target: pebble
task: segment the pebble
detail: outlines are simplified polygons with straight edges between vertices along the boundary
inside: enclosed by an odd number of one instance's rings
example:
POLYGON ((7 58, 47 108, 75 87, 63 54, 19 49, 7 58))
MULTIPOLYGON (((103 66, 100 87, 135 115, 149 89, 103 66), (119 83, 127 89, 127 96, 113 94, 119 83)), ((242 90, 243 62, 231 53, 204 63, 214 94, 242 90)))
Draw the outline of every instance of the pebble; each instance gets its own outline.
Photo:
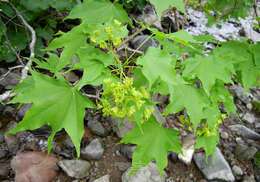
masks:
POLYGON ((125 156, 129 159, 132 159, 133 153, 136 147, 135 145, 131 145, 121 144, 120 146, 120 150, 121 154, 125 156))
POLYGON ((242 176, 243 175, 243 171, 242 170, 239 166, 235 165, 232 167, 232 171, 233 171, 235 175, 242 176))
POLYGON ((73 177, 79 179, 86 177, 89 175, 89 170, 91 166, 89 162, 82 160, 63 160, 59 162, 58 161, 58 165, 68 176, 73 177))
POLYGON ((231 131, 235 131, 240 133, 240 135, 246 138, 254 140, 260 140, 260 134, 259 134, 244 126, 239 124, 235 124, 237 125, 233 125, 229 126, 229 128, 231 131))
POLYGON ((88 122, 87 125, 89 130, 93 133, 99 136, 103 137, 107 136, 109 132, 108 131, 108 130, 104 128, 102 124, 96 119, 95 118, 91 118, 88 122))
POLYGON ((130 166, 131 168, 131 164, 127 162, 116 162, 116 165, 118 169, 122 172, 126 171, 130 166))
POLYGON ((8 154, 8 151, 4 150, 5 149, 0 149, 0 159, 1 159, 5 158, 8 154))
POLYGON ((7 178, 9 174, 9 170, 7 165, 3 166, 0 166, 0 179, 3 178, 7 178))
POLYGON ((209 157, 208 162, 206 160, 206 156, 204 152, 194 154, 194 160, 196 164, 201 171, 203 173, 207 180, 218 180, 231 181, 231 182, 235 181, 235 179, 232 173, 232 171, 228 163, 225 159, 223 155, 219 149, 217 148, 215 155, 215 160, 213 164, 212 161, 212 156, 209 157))
POLYGON ((156 40, 149 38, 147 41, 146 39, 150 36, 148 35, 140 35, 136 36, 131 42, 131 46, 132 45, 134 49, 136 49, 140 46, 142 47, 138 49, 140 50, 139 51, 145 52, 149 47, 156 47, 158 46, 158 42, 156 40), (146 41, 144 44, 145 39, 146 41), (140 45, 143 44, 142 46, 140 45))
POLYGON ((253 124, 254 123, 256 119, 254 115, 250 113, 246 113, 243 117, 242 119, 246 122, 250 124, 253 124))
POLYGON ((112 128, 115 133, 116 133, 119 138, 123 138, 126 134, 127 133, 132 130, 135 126, 134 122, 128 121, 127 117, 124 121, 123 121, 119 127, 118 126, 118 122, 121 120, 117 118, 114 119, 110 118, 108 120, 111 122, 112 128))
POLYGON ((93 181, 94 182, 110 182, 110 176, 108 175, 106 175, 93 181))
POLYGON ((32 104, 23 104, 22 106, 17 113, 17 117, 16 115, 17 120, 22 120, 26 113, 30 108, 32 104))
POLYGON ((19 142, 16 136, 14 135, 5 135, 5 141, 7 145, 9 152, 14 153, 12 154, 16 154, 19 148, 19 142))
POLYGON ((88 145, 84 148, 81 150, 81 156, 83 159, 90 160, 100 160, 102 157, 104 152, 104 148, 102 143, 100 139, 95 139, 91 141, 89 145, 88 145))
POLYGON ((241 161, 247 160, 248 161, 252 159, 253 159, 254 155, 256 154, 257 150, 255 147, 249 147, 245 145, 242 145, 238 144, 235 149, 235 154, 237 159, 241 161))
POLYGON ((226 132, 221 132, 221 138, 224 139, 228 139, 229 137, 228 133, 226 132))
POLYGON ((160 179, 160 175, 156 165, 152 162, 151 162, 146 166, 144 167, 139 169, 136 173, 131 176, 129 176, 130 172, 132 169, 133 168, 129 168, 126 172, 123 173, 122 178, 122 182, 165 182, 166 178, 166 173, 164 172, 162 179, 160 179))

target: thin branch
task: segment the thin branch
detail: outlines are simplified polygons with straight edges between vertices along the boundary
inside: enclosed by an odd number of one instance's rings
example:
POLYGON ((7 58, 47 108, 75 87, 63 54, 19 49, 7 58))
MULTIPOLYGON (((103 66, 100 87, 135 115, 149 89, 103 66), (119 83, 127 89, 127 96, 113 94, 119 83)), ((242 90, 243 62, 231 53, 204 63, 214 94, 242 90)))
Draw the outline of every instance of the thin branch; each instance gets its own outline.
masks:
POLYGON ((19 65, 17 66, 13 66, 15 67, 8 68, 8 70, 5 74, 0 77, 0 81, 4 80, 8 75, 8 73, 9 75, 11 71, 19 68, 23 68, 25 66, 19 65))
MULTIPOLYGON (((254 5, 253 6, 256 17, 256 18, 260 17, 258 16, 257 5, 257 0, 254 0, 254 5)), ((258 20, 258 23, 260 29, 260 20, 258 20)))
MULTIPOLYGON (((7 29, 5 25, 6 24, 3 24, 4 28, 4 30, 2 32, 6 40, 6 42, 10 48, 11 50, 16 56, 18 60, 21 64, 22 65, 24 66, 24 64, 21 58, 14 48, 9 40, 5 30, 7 29)), ((0 16, 0 21, 2 21, 2 19, 0 16)))
MULTIPOLYGON (((9 3, 15 11, 17 15, 21 20, 23 24, 24 24, 26 28, 28 28, 31 33, 31 38, 32 36, 31 40, 32 38, 30 45, 29 44, 30 54, 30 58, 36 57, 35 56, 35 52, 34 52, 36 40, 36 35, 35 31, 27 22, 23 17, 21 14, 12 3, 9 2, 9 3)), ((22 73, 21 80, 25 79, 27 77, 29 69, 32 63, 31 61, 28 61, 26 65, 22 71, 22 73)))
POLYGON ((173 9, 174 14, 175 22, 176 23, 177 31, 179 31, 179 24, 177 12, 176 8, 173 9))
MULTIPOLYGON (((6 2, 10 4, 11 6, 15 11, 17 15, 21 20, 24 25, 31 33, 31 42, 29 46, 30 52, 30 58, 33 58, 35 56, 35 52, 34 52, 36 40, 36 35, 35 31, 27 22, 23 17, 21 14, 12 3, 7 0, 0 0, 2 2, 6 2)), ((28 61, 24 68, 23 68, 20 82, 24 80, 28 75, 28 72, 30 67, 32 63, 31 61, 28 61)), ((1 102, 11 97, 15 96, 15 93, 11 94, 10 95, 10 91, 8 91, 1 95, 0 96, 0 100, 1 102)))

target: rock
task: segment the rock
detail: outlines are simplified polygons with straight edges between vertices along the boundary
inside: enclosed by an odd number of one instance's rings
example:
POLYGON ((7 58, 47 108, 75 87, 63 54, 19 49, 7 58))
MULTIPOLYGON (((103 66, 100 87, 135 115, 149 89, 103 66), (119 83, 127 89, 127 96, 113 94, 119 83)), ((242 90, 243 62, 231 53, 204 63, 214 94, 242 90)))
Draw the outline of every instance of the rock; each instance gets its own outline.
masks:
POLYGON ((121 120, 117 118, 115 119, 111 119, 110 117, 109 121, 110 121, 114 132, 116 132, 117 136, 120 138, 124 137, 126 133, 127 133, 133 129, 135 125, 134 122, 128 121, 127 117, 121 124, 119 128, 118 126, 118 122, 121 120))
POLYGON ((0 179, 7 178, 9 175, 9 167, 10 169, 9 165, 3 164, 1 164, 0 169, 0 179))
POLYGON ((110 182, 110 176, 108 175, 106 175, 93 181, 94 182, 110 182))
POLYGON ((243 117, 242 120, 250 124, 253 124, 254 123, 256 119, 254 115, 250 113, 246 113, 243 117))
POLYGON ((11 106, 6 106, 3 111, 3 115, 5 116, 12 117, 15 115, 15 109, 11 106))
POLYGON ((160 175, 158 170, 156 164, 155 164, 151 162, 147 166, 140 169, 134 174, 130 177, 129 178, 129 174, 131 170, 131 168, 128 169, 122 176, 122 182, 165 182, 166 178, 166 174, 165 172, 161 180, 160 177, 160 175))
POLYGON ((243 171, 242 170, 239 166, 235 165, 232 167, 232 171, 233 171, 235 175, 240 176, 244 175, 243 174, 243 171))
POLYGON ((250 176, 244 176, 243 181, 241 182, 256 182, 254 176, 252 175, 250 176))
MULTIPOLYGON (((177 25, 174 15, 173 11, 171 11, 165 15, 162 16, 162 21, 161 21, 163 28, 167 29, 165 30, 169 30, 172 31, 168 33, 174 32, 178 32, 177 25)), ((177 11, 177 14, 179 26, 183 25, 182 24, 182 21, 183 15, 181 14, 177 11)), ((184 26, 185 30, 188 24, 187 19, 186 21, 186 17, 185 19, 184 26)))
MULTIPOLYGON (((20 75, 15 71, 11 72, 5 77, 5 79, 0 80, 0 85, 4 86, 6 90, 10 90, 12 89, 19 83, 20 79, 20 75)), ((4 69, 5 68, 0 68, 0 75, 5 75, 3 74, 7 73, 8 70, 4 69)))
POLYGON ((248 161, 252 159, 253 159, 254 155, 256 154, 257 150, 255 147, 249 147, 245 145, 242 145, 238 144, 235 149, 235 154, 237 159, 241 161, 247 160, 248 161))
POLYGON ((178 154, 178 158, 186 164, 190 164, 191 163, 194 152, 194 145, 196 140, 195 139, 195 135, 188 135, 183 138, 182 147, 183 156, 182 154, 178 154))
POLYGON ((5 140, 5 139, 2 133, 0 133, 0 144, 2 144, 5 140))
POLYGON ((63 160, 59 162, 58 165, 68 176, 73 177, 78 179, 86 177, 89 175, 89 170, 91 166, 89 162, 82 160, 63 160))
POLYGON ((251 98, 250 98, 248 93, 244 92, 243 88, 239 85, 234 85, 229 88, 230 92, 245 104, 247 104, 251 103, 251 98))
POLYGON ((126 171, 130 166, 131 168, 131 164, 127 162, 116 162, 116 165, 119 170, 123 172, 126 171))
POLYGON ((260 140, 260 134, 259 134, 244 126, 239 124, 235 124, 237 125, 233 125, 229 126, 229 128, 231 131, 235 131, 240 133, 240 135, 246 138, 254 140, 260 140))
POLYGON ((243 139, 239 137, 238 137, 235 139, 237 144, 244 145, 245 145, 245 143, 243 139))
POLYGON ((99 139, 95 139, 91 141, 89 145, 88 145, 83 149, 81 151, 81 156, 83 159, 90 160, 99 160, 101 159, 104 152, 104 148, 103 145, 99 139))
POLYGON ((149 38, 149 36, 147 35, 139 35, 137 36, 130 42, 132 46, 134 49, 138 49, 140 51, 144 52, 150 47, 158 47, 158 42, 153 39, 149 38), (144 42, 145 41, 147 42, 144 42))
POLYGON ((168 154, 172 162, 176 163, 178 160, 178 153, 174 152, 168 152, 168 154))
POLYGON ((4 150, 5 149, 0 149, 0 159, 1 159, 5 158, 8 154, 8 151, 4 150))
POLYGON ((120 153, 127 157, 129 158, 127 159, 132 159, 132 156, 134 151, 136 147, 135 145, 131 145, 121 144, 120 147, 120 153))
POLYGON ((93 133, 99 136, 104 137, 108 135, 108 130, 104 128, 102 124, 96 119, 95 118, 91 118, 88 122, 87 125, 89 130, 93 133))
POLYGON ((50 182, 58 175, 56 171, 53 168, 58 161, 58 160, 55 156, 51 155, 47 156, 47 155, 41 152, 27 152, 29 153, 20 154, 14 157, 11 162, 11 167, 15 173, 15 181, 18 182, 50 182))
POLYGON ((235 179, 233 175, 230 167, 228 163, 225 159, 223 155, 219 149, 217 148, 215 155, 215 160, 213 165, 212 160, 212 156, 209 157, 208 162, 207 164, 206 160, 206 156, 205 153, 198 153, 194 154, 194 160, 196 164, 201 171, 203 173, 207 180, 216 180, 231 181, 231 182, 235 181, 235 179))
POLYGON ((228 139, 229 137, 228 133, 226 132, 221 132, 221 138, 224 139, 228 139))
POLYGON ((131 16, 135 19, 140 22, 142 22, 146 25, 149 21, 150 24, 152 21, 156 21, 151 25, 151 27, 156 28, 161 31, 163 31, 163 30, 160 20, 158 20, 158 17, 152 5, 148 3, 147 3, 146 7, 144 9, 142 14, 140 15, 132 14, 131 16))
POLYGON ((252 15, 251 17, 249 16, 244 19, 240 18, 239 20, 245 32, 247 38, 248 38, 254 41, 255 42, 259 42, 260 40, 260 33, 256 32, 250 24, 253 20, 252 15))
POLYGON ((16 154, 19 148, 19 142, 15 135, 5 135, 5 141, 7 145, 8 149, 10 153, 16 154))
POLYGON ((166 122, 165 117, 161 116, 161 113, 156 105, 154 105, 154 110, 152 114, 153 114, 153 115, 160 124, 164 124, 166 122))
POLYGON ((23 104, 22 106, 17 113, 17 120, 22 120, 26 113, 30 108, 32 104, 23 104))
MULTIPOLYGON (((4 105, 0 103, 0 113, 2 113, 4 109, 4 105)), ((0 92, 1 94, 1 90, 0 88, 0 92)))

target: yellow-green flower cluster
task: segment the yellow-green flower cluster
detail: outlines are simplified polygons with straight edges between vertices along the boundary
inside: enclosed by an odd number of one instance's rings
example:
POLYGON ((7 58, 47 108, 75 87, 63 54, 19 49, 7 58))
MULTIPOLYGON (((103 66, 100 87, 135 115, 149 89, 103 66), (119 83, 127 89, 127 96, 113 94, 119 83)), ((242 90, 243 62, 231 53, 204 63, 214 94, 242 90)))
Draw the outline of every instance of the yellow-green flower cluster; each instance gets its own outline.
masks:
POLYGON ((140 88, 142 89, 138 90, 134 87, 133 86, 133 78, 126 77, 123 81, 124 82, 114 82, 110 79, 105 79, 104 82, 104 87, 103 85, 104 90, 102 94, 101 102, 98 109, 102 109, 103 113, 104 116, 108 116, 110 115, 114 118, 118 117, 120 118, 129 117, 130 120, 133 120, 133 117, 132 117, 135 112, 139 112, 142 111, 143 119, 143 120, 139 122, 143 123, 144 121, 149 119, 153 111, 153 107, 150 107, 145 105, 146 101, 149 97, 149 95, 146 90, 145 88, 140 88), (145 109, 141 109, 141 108, 145 106, 145 109))
POLYGON ((218 119, 213 128, 210 128, 208 124, 204 125, 206 126, 202 128, 197 131, 198 136, 216 136, 218 133, 218 127, 220 123, 221 125, 222 121, 223 120, 227 117, 225 116, 227 115, 223 114, 222 113, 221 118, 218 119))
POLYGON ((107 42, 112 42, 115 47, 119 46, 121 43, 122 42, 121 39, 127 35, 127 30, 125 26, 119 21, 115 19, 114 20, 98 27, 96 28, 98 29, 93 30, 90 37, 90 41, 93 43, 97 44, 102 48, 107 48, 107 42))

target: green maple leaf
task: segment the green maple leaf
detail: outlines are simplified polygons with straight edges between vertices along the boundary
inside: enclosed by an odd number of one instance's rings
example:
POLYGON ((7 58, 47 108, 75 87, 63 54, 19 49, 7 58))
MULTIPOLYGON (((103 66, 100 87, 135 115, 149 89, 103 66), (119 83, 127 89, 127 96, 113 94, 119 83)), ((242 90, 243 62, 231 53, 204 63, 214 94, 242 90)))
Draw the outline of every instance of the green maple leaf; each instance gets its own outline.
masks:
POLYGON ((80 49, 77 54, 79 58, 79 62, 74 65, 73 65, 72 69, 83 69, 83 75, 81 79, 77 85, 74 87, 79 90, 85 85, 89 84, 97 86, 102 84, 104 79, 110 77, 111 77, 110 71, 107 67, 107 66, 115 64, 113 55, 108 53, 104 53, 104 52, 96 48, 89 45, 88 46, 80 48, 80 49))
MULTIPOLYGON (((196 149, 203 148, 205 150, 206 154, 206 158, 208 159, 208 156, 212 154, 214 154, 215 154, 216 150, 216 145, 218 144, 219 140, 219 136, 217 133, 217 136, 197 136, 196 141, 195 149, 196 147, 196 149)), ((213 155, 213 162, 215 156, 213 155)))
POLYGON ((175 130, 165 128, 159 124, 152 115, 149 120, 145 122, 142 126, 143 131, 140 130, 139 127, 136 127, 131 131, 124 136, 120 143, 129 143, 136 144, 137 146, 133 153, 132 168, 131 175, 137 171, 148 164, 153 160, 156 160, 156 163, 161 176, 162 178, 163 173, 163 169, 167 167, 168 160, 167 155, 168 151, 172 151, 174 152, 181 153, 181 145, 179 140, 177 136, 179 132, 175 130))
POLYGON ((166 51, 162 50, 159 48, 149 47, 145 55, 141 58, 138 59, 137 64, 139 64, 143 66, 142 71, 143 74, 149 82, 149 90, 151 87, 156 81, 159 78, 169 84, 176 85, 184 82, 180 76, 176 72, 174 68, 175 66, 175 61, 174 57, 170 56, 166 51))
POLYGON ((59 48, 63 48, 63 50, 60 57, 60 61, 58 65, 57 66, 57 70, 59 70, 63 68, 67 65, 71 63, 73 55, 74 57, 81 46, 82 47, 86 45, 86 41, 88 37, 86 33, 84 33, 84 31, 87 25, 83 23, 78 26, 75 27, 70 31, 66 33, 61 33, 61 36, 57 38, 54 39, 45 50, 46 51, 51 51, 55 50, 59 48))
POLYGON ((220 81, 217 81, 217 82, 213 88, 212 87, 211 94, 210 99, 211 99, 213 103, 218 104, 218 102, 222 102, 226 110, 228 115, 230 115, 232 113, 236 113, 236 107, 234 103, 234 99, 232 95, 228 90, 229 89, 225 88, 224 83, 220 81))
POLYGON ((39 59, 35 58, 30 58, 30 60, 36 63, 37 63, 37 64, 36 68, 40 68, 43 69, 48 70, 53 73, 55 74, 60 70, 57 70, 57 65, 58 67, 59 61, 60 61, 58 56, 57 55, 52 53, 48 53, 49 57, 50 58, 45 59, 45 61, 40 61, 39 59))
POLYGON ((166 108, 165 114, 176 113, 181 111, 186 108, 188 114, 192 123, 193 123, 194 129, 196 129, 201 120, 201 119, 205 119, 204 110, 205 107, 209 106, 209 102, 207 97, 203 89, 196 88, 195 86, 182 84, 175 86, 170 86, 170 94, 171 92, 170 99, 170 103, 166 108))
POLYGON ((197 56, 194 58, 190 59, 185 62, 185 68, 183 73, 184 77, 190 77, 194 78, 196 75, 201 80, 202 84, 203 87, 208 94, 209 94, 211 89, 214 85, 216 81, 217 80, 221 80, 225 83, 234 83, 232 82, 231 78, 232 73, 235 73, 234 66, 230 63, 225 63, 218 61, 218 58, 214 56, 216 55, 213 55, 209 56, 197 56))
POLYGON ((107 22, 111 20, 112 19, 116 19, 121 22, 126 22, 131 23, 131 22, 126 12, 120 4, 116 3, 112 3, 108 0, 84 0, 82 4, 76 6, 71 10, 70 14, 65 18, 67 19, 71 19, 80 18, 85 21, 89 24, 98 24, 107 22))
POLYGON ((80 144, 82 137, 84 133, 84 122, 85 108, 95 108, 95 106, 89 99, 85 97, 79 92, 71 86, 60 76, 60 78, 56 80, 57 79, 52 78, 34 71, 31 71, 32 77, 21 83, 14 91, 18 91, 20 93, 9 103, 32 103, 32 107, 28 110, 25 116, 22 121, 15 126, 11 131, 7 132, 7 134, 12 134, 24 130, 33 130, 41 127, 46 124, 50 125, 52 128, 52 133, 48 139, 48 152, 50 152, 52 145, 53 138, 56 132, 64 128, 70 137, 76 149, 78 157, 80 153, 80 144), (33 83, 27 83, 31 81, 33 83))
POLYGON ((170 7, 174 7, 176 8, 183 13, 185 13, 185 2, 184 4, 183 0, 162 0, 164 1, 160 0, 149 0, 155 7, 156 10, 159 17, 160 19, 163 13, 163 11, 164 11, 170 7))

